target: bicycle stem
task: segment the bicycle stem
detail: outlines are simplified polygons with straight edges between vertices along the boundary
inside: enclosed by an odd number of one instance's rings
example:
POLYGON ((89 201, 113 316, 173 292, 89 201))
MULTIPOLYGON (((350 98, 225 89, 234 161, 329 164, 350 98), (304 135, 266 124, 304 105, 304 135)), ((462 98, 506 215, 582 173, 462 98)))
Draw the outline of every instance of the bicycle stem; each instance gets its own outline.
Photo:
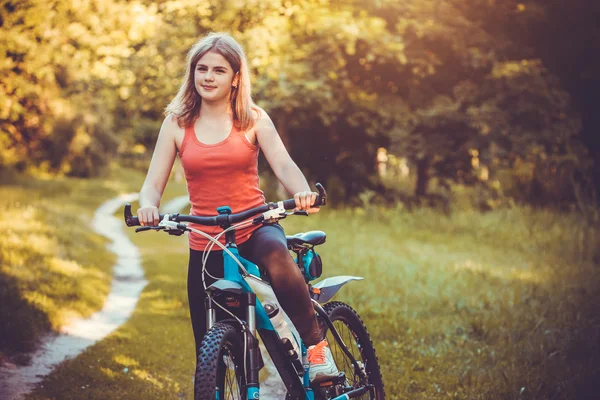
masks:
POLYGON ((347 348, 343 340, 324 309, 315 299, 311 299, 314 307, 317 312, 323 319, 332 333, 337 342, 341 345, 342 350, 351 361, 360 378, 366 381, 368 379, 364 371, 360 367, 357 362, 353 355, 347 348))

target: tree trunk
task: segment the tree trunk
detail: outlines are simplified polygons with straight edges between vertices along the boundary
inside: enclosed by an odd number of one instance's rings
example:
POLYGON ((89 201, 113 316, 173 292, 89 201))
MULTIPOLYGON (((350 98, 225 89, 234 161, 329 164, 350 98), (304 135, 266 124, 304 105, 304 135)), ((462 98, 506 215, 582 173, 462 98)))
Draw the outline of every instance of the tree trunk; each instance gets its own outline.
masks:
POLYGON ((417 172, 417 178, 415 194, 418 197, 424 197, 427 193, 428 185, 430 177, 429 176, 429 161, 430 161, 428 157, 424 157, 417 160, 416 166, 417 172))

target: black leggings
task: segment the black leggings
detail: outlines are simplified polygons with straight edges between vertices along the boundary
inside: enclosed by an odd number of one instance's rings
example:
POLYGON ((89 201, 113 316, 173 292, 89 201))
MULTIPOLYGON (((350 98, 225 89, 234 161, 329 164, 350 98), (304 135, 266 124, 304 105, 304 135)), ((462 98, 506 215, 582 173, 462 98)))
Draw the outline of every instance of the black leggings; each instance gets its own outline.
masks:
MULTIPOLYGON (((322 335, 319 329, 310 297, 302 274, 288 251, 285 234, 282 227, 278 224, 263 226, 256 230, 247 241, 238 246, 239 253, 242 257, 259 266, 262 271, 266 271, 274 291, 279 302, 294 324, 303 341, 307 347, 316 344, 322 340, 322 335)), ((190 249, 187 284, 190 313, 197 354, 202 339, 206 332, 206 316, 204 301, 207 296, 202 283, 202 260, 203 252, 190 249)), ((223 277, 223 258, 222 251, 213 251, 209 254, 206 269, 214 277, 223 277)), ((210 276, 205 276, 206 287, 215 282, 210 276)), ((217 307, 217 318, 220 311, 217 307)))

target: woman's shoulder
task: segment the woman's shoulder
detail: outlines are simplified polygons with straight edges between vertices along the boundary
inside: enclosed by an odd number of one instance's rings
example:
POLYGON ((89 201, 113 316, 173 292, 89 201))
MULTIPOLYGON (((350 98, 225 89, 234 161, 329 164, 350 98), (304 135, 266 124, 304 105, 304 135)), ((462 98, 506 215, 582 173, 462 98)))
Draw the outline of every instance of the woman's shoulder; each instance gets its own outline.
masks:
POLYGON ((178 116, 172 113, 168 113, 165 117, 163 121, 163 126, 171 128, 176 128, 183 129, 182 125, 178 116))
POLYGON ((177 148, 177 149, 181 149, 183 141, 185 134, 185 127, 181 123, 175 114, 171 114, 166 115, 162 123, 160 130, 159 136, 162 136, 163 138, 173 142, 177 148))
POLYGON ((254 122, 257 123, 261 120, 266 119, 270 119, 270 118, 267 112, 262 108, 256 105, 252 105, 252 115, 254 119, 254 122))
POLYGON ((268 113, 262 108, 258 106, 254 105, 252 109, 254 120, 254 129, 258 131, 262 128, 266 128, 271 126, 273 124, 271 119, 268 113))
POLYGON ((161 129, 166 131, 168 133, 172 134, 176 134, 184 131, 185 128, 179 119, 175 114, 169 114, 164 117, 161 129))

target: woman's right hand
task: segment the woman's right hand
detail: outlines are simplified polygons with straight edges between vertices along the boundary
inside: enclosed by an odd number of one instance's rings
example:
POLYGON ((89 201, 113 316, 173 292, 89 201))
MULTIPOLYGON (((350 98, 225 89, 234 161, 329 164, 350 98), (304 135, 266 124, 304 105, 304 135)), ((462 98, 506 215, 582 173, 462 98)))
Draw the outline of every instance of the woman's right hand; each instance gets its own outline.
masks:
POLYGON ((157 206, 148 206, 137 209, 137 215, 141 226, 157 226, 159 222, 159 212, 157 206))

